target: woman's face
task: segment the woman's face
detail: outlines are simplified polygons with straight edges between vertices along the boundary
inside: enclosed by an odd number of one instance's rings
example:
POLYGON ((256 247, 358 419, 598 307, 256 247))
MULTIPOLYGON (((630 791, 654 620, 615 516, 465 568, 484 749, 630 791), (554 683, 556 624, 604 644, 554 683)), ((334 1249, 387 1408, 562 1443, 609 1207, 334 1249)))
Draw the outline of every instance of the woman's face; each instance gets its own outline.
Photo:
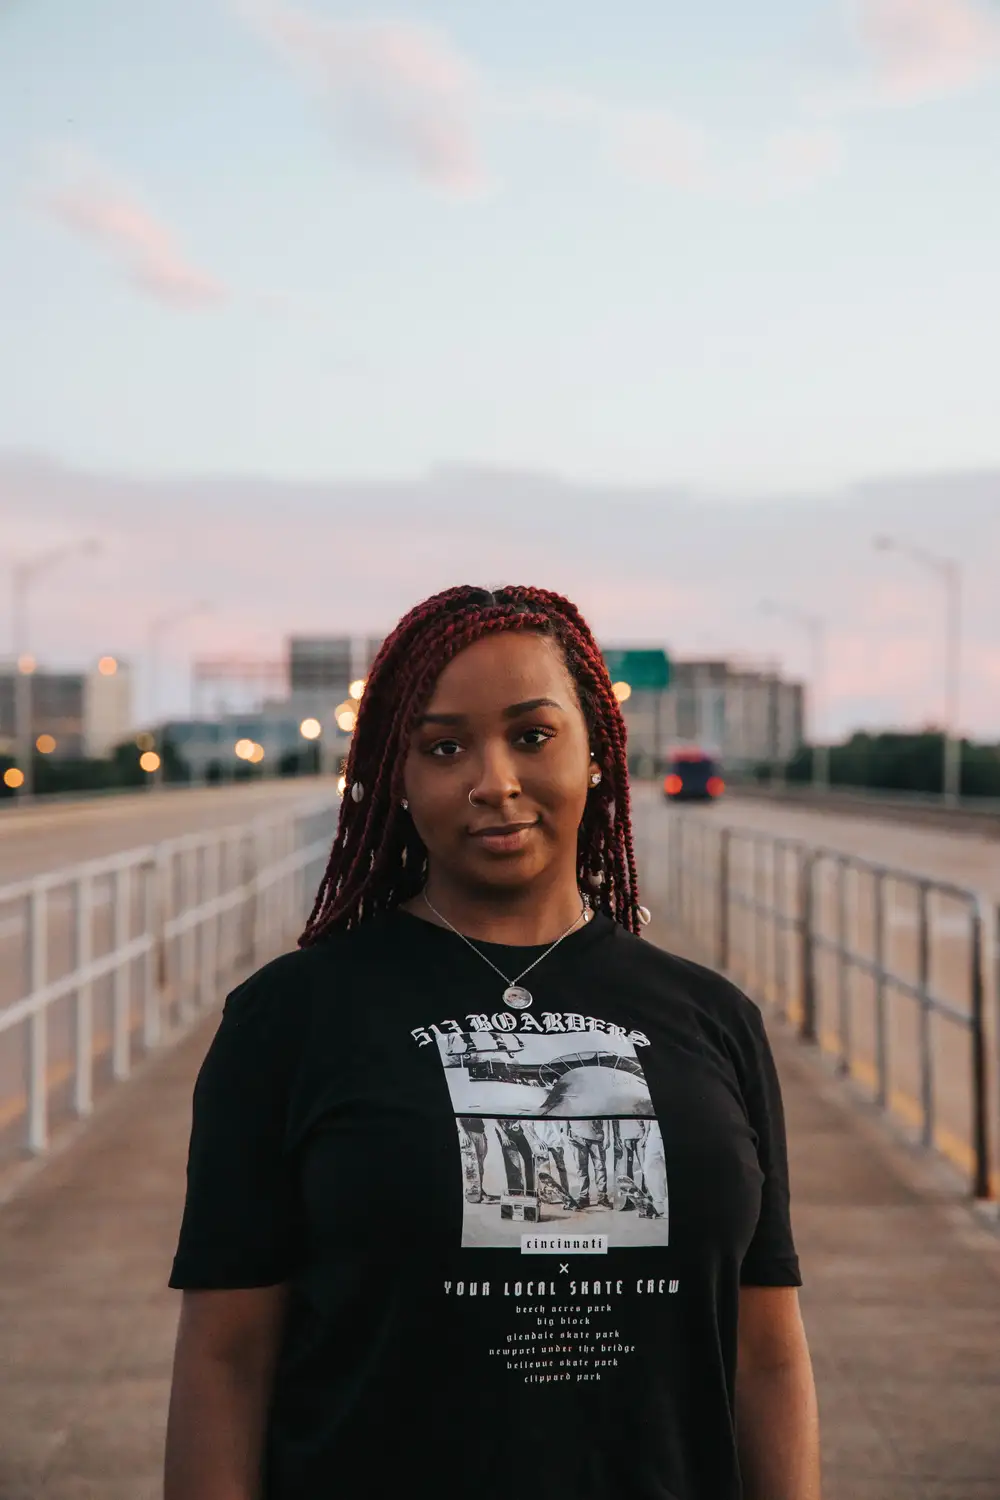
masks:
POLYGON ((524 632, 502 632, 475 643, 453 659, 441 675, 411 743, 404 770, 405 792, 414 824, 427 849, 432 879, 478 889, 519 889, 539 881, 576 880, 577 836, 590 787, 591 762, 588 732, 575 687, 556 644, 546 636, 524 632))

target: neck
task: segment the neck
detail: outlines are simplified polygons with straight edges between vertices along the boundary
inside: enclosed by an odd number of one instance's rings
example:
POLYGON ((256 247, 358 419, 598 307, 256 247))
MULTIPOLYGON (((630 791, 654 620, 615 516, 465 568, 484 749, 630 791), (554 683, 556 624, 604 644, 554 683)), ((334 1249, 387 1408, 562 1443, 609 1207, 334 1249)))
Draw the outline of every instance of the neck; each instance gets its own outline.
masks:
MULTIPOLYGON (((456 887, 431 872, 426 885, 426 896, 441 915, 464 935, 481 941, 518 946, 542 945, 556 941, 578 920, 582 920, 582 899, 574 877, 568 882, 564 880, 547 890, 532 887, 525 891, 479 891, 456 887)), ((405 904, 407 910, 430 921, 439 922, 422 895, 405 904)))

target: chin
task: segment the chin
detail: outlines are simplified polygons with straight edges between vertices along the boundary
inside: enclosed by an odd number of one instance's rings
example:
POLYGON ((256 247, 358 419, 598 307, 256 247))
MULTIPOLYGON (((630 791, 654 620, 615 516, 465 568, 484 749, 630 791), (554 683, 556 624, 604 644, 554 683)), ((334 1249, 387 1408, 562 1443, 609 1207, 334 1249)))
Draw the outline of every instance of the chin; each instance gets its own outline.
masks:
POLYGON ((456 872, 460 882, 474 888, 502 891, 509 891, 528 887, 545 875, 547 864, 523 855, 514 855, 509 857, 478 860, 456 872))

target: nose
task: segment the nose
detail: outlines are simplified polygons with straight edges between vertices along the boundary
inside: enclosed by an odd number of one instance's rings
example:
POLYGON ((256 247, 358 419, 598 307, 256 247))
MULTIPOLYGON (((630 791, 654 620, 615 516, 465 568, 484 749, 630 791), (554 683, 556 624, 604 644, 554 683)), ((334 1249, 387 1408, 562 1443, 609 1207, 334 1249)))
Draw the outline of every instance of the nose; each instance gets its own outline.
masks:
POLYGON ((509 745, 505 742, 485 748, 477 777, 470 791, 470 801, 474 804, 498 807, 508 800, 516 799, 522 792, 509 745))

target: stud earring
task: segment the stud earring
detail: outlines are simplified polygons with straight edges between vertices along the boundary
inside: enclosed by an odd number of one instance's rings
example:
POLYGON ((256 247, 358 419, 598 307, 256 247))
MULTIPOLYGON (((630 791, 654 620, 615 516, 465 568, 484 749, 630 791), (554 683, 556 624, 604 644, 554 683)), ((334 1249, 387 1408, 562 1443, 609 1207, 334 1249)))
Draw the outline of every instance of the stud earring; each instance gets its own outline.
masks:
POLYGON ((590 783, 592 787, 596 787, 602 782, 602 773, 598 767, 590 776, 590 783))
POLYGON ((359 780, 352 784, 350 795, 355 804, 359 804, 363 799, 365 794, 365 790, 363 785, 359 780))
POLYGON ((403 811, 408 811, 409 805, 407 798, 403 798, 400 805, 403 811))

